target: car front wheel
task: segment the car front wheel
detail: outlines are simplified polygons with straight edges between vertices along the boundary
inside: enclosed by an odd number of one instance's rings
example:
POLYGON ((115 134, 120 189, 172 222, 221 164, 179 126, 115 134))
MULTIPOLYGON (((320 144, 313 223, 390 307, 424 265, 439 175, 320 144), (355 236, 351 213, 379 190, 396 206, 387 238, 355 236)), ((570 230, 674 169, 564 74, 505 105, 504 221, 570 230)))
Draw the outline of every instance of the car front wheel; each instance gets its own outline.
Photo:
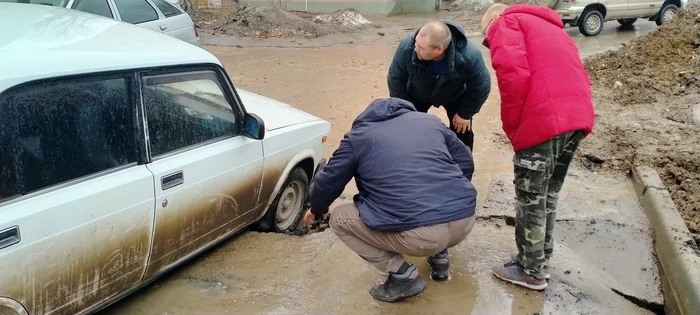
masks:
POLYGON ((602 14, 598 11, 594 10, 588 10, 579 18, 578 25, 580 31, 583 35, 588 36, 594 36, 598 34, 602 31, 604 22, 604 18, 602 14))
POLYGON ((306 208, 306 204, 309 194, 309 178, 305 171, 300 167, 295 167, 290 173, 282 186, 263 219, 257 225, 258 230, 276 232, 290 234, 296 231, 306 208))

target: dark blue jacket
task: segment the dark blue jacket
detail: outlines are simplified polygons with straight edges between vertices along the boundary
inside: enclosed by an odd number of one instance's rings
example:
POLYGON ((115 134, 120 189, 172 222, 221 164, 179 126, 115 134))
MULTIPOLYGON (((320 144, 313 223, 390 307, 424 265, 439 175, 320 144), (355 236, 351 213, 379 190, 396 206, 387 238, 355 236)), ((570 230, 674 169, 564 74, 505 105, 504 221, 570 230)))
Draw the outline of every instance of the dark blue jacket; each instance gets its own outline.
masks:
POLYGON ((429 62, 419 60, 415 52, 415 38, 417 32, 403 39, 397 48, 388 72, 387 80, 391 97, 397 97, 411 102, 422 111, 427 111, 430 105, 440 105, 450 107, 464 119, 469 119, 479 111, 489 95, 491 88, 491 79, 480 50, 474 42, 468 40, 462 29, 449 21, 444 21, 451 30, 452 40, 446 52, 444 73, 438 80, 432 76, 429 62))
POLYGON ((374 231, 401 231, 459 220, 474 215, 477 192, 470 181, 474 169, 471 151, 436 116, 416 111, 412 103, 396 98, 374 100, 356 119, 333 154, 325 168, 316 175, 311 195, 311 211, 317 215, 327 213, 330 205, 343 191, 347 184, 354 176, 359 192, 354 198, 363 222, 374 231))

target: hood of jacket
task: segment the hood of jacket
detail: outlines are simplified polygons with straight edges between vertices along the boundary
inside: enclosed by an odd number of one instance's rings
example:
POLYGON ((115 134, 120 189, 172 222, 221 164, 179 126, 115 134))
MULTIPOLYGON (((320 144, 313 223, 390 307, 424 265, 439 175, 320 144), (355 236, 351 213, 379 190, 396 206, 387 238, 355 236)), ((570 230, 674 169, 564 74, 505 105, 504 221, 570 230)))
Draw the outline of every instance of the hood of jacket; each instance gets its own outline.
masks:
POLYGON ((503 16, 513 14, 526 14, 535 16, 540 18, 562 29, 564 26, 560 16, 553 10, 547 7, 535 6, 523 4, 518 4, 520 5, 515 5, 508 8, 500 15, 503 16))
POLYGON ((397 98, 384 98, 375 100, 369 104, 367 108, 355 119, 352 125, 354 127, 359 124, 369 122, 376 122, 389 120, 409 112, 414 112, 416 110, 413 104, 407 101, 397 98))

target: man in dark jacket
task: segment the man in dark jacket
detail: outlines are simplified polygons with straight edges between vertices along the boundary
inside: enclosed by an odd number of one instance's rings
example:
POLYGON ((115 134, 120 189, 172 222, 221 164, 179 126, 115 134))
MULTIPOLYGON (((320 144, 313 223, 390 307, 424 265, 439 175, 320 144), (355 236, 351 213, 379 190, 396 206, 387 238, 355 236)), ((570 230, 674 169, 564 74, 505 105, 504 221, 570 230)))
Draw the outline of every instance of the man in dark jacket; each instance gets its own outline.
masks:
POLYGON ((436 281, 447 280, 449 263, 447 249, 460 243, 466 238, 475 221, 476 190, 470 181, 473 173, 473 163, 470 150, 437 117, 416 111, 412 103, 396 98, 375 100, 358 116, 323 170, 316 175, 311 195, 311 208, 303 220, 308 223, 316 216, 326 216, 330 205, 343 191, 347 183, 354 177, 360 194, 353 197, 354 203, 339 206, 333 210, 329 224, 342 242, 379 270, 390 273, 385 283, 371 288, 369 293, 378 300, 392 302, 419 294, 427 286, 419 276, 415 266, 407 263, 401 254, 426 258, 431 268, 431 278, 436 281))
POLYGON ((433 21, 424 25, 420 30, 404 39, 397 48, 388 72, 388 85, 391 97, 396 97, 412 102, 419 112, 427 112, 431 105, 444 107, 450 121, 450 128, 457 133, 458 138, 472 150, 474 138, 472 122, 473 116, 478 113, 489 95, 491 87, 490 75, 477 45, 468 40, 461 28, 449 22, 433 21))

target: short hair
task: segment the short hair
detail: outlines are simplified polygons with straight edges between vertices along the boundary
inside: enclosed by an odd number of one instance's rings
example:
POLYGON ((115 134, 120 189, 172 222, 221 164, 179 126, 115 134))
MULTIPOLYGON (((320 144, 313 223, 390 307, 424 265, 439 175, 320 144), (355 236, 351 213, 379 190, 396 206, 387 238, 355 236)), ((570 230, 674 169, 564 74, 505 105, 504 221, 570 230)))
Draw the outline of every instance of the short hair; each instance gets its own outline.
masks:
POLYGON ((439 21, 431 21, 422 26, 419 32, 419 36, 429 36, 431 45, 434 47, 444 46, 443 47, 447 48, 451 42, 452 38, 449 26, 443 22, 439 21))
POLYGON ((500 3, 496 3, 489 7, 482 18, 481 23, 481 30, 485 32, 485 29, 494 17, 504 12, 509 6, 505 4, 500 3))

